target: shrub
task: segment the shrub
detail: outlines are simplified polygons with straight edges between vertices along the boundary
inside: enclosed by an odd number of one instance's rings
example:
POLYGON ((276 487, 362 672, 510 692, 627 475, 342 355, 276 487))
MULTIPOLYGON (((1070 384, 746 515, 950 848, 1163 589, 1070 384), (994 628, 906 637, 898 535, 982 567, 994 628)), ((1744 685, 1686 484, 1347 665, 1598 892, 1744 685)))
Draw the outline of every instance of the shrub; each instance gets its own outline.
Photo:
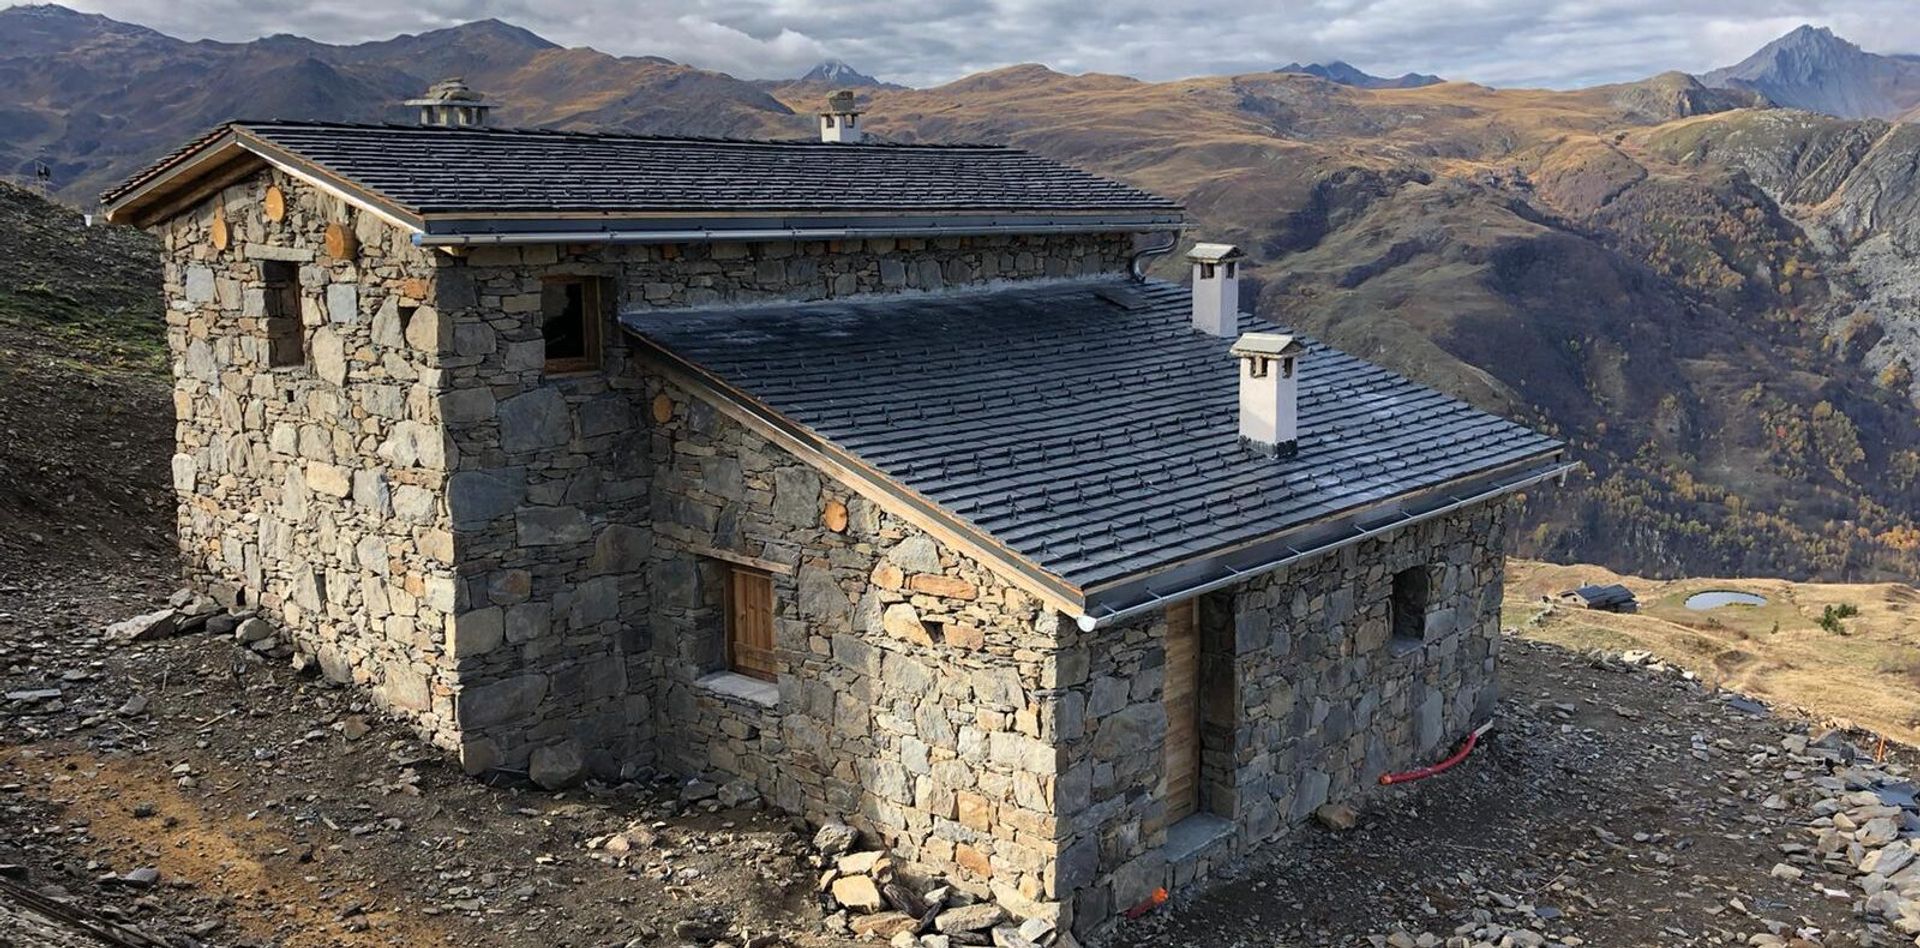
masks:
POLYGON ((1859 615, 1857 607, 1849 603, 1825 605, 1819 623, 1820 627, 1832 634, 1841 635, 1847 634, 1842 620, 1859 615))

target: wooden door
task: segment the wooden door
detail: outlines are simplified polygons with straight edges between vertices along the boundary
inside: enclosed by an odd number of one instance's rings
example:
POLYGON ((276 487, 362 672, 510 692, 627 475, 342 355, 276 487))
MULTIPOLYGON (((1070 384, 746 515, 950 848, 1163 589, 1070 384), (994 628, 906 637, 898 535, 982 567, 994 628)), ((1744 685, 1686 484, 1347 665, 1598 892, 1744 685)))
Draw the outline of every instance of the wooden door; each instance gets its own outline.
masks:
POLYGON ((1201 767, 1199 716, 1199 635, 1196 600, 1171 606, 1167 612, 1163 697, 1168 725, 1164 743, 1164 796, 1166 807, 1166 822, 1170 825, 1198 811, 1201 767))
POLYGON ((730 607, 728 611, 728 666, 735 672, 770 681, 776 678, 773 656, 774 625, 772 584, 769 575, 737 566, 732 570, 729 581, 730 607))

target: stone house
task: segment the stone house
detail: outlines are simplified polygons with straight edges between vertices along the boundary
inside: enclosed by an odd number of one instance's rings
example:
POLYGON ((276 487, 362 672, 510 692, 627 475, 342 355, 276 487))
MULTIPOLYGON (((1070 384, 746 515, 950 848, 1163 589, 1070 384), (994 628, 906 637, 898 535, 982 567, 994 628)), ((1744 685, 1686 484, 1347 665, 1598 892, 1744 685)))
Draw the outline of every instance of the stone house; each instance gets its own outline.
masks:
POLYGON ((742 142, 492 129, 241 122, 215 129, 104 196, 110 217, 162 236, 176 415, 180 545, 190 578, 230 605, 260 610, 332 678, 359 686, 477 773, 578 758, 595 774, 652 766, 737 784, 811 820, 846 819, 893 852, 1007 908, 1099 938, 1126 908, 1286 833, 1323 803, 1358 798, 1382 772, 1426 761, 1492 712, 1507 497, 1567 470, 1561 444, 1239 311, 1235 248, 1194 245, 1192 288, 1138 277, 1137 264, 1185 225, 1176 203, 1008 147, 862 144, 853 113, 830 115, 833 142, 742 142))

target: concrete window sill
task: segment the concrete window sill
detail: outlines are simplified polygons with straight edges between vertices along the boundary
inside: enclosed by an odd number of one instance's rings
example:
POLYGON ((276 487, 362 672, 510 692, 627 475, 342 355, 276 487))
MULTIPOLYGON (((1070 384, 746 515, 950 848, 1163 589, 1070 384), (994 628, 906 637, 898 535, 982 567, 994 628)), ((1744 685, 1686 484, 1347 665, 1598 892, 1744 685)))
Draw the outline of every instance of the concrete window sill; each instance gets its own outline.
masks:
POLYGON ((1167 861, 1171 863, 1179 862, 1198 854, 1212 844, 1231 836, 1234 831, 1234 825, 1231 821, 1210 813, 1195 813, 1181 820, 1168 829, 1163 851, 1167 861))
POLYGON ((1388 654, 1396 659, 1422 655, 1429 643, 1421 639, 1394 637, 1388 643, 1388 654))
POLYGON ((696 686, 719 696, 744 702, 763 708, 777 707, 779 692, 775 683, 728 671, 709 674, 697 680, 696 686))

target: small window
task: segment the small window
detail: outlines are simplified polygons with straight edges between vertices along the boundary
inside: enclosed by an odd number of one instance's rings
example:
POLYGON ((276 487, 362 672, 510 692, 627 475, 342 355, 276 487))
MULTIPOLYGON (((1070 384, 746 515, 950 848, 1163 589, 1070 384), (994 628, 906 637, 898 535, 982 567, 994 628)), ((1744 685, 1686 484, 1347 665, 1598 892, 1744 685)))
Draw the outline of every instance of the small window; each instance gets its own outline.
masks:
POLYGON ((774 623, 773 589, 771 577, 763 572, 737 566, 730 569, 728 583, 727 636, 727 661, 730 671, 768 681, 776 680, 775 667, 773 659, 774 623))
POLYGON ((1429 581, 1426 567, 1413 567, 1394 574, 1390 606, 1393 639, 1397 642, 1415 644, 1424 642, 1429 596, 1429 581))
POLYGON ((543 283, 542 302, 543 333, 545 344, 545 368, 549 375, 591 371, 600 366, 600 325, 602 321, 600 281, 592 278, 566 277, 549 279, 543 283))
POLYGON ((268 349, 269 367, 286 367, 303 365, 305 361, 304 334, 300 309, 300 294, 297 264, 285 261, 264 261, 261 265, 261 277, 263 285, 263 312, 268 349))

